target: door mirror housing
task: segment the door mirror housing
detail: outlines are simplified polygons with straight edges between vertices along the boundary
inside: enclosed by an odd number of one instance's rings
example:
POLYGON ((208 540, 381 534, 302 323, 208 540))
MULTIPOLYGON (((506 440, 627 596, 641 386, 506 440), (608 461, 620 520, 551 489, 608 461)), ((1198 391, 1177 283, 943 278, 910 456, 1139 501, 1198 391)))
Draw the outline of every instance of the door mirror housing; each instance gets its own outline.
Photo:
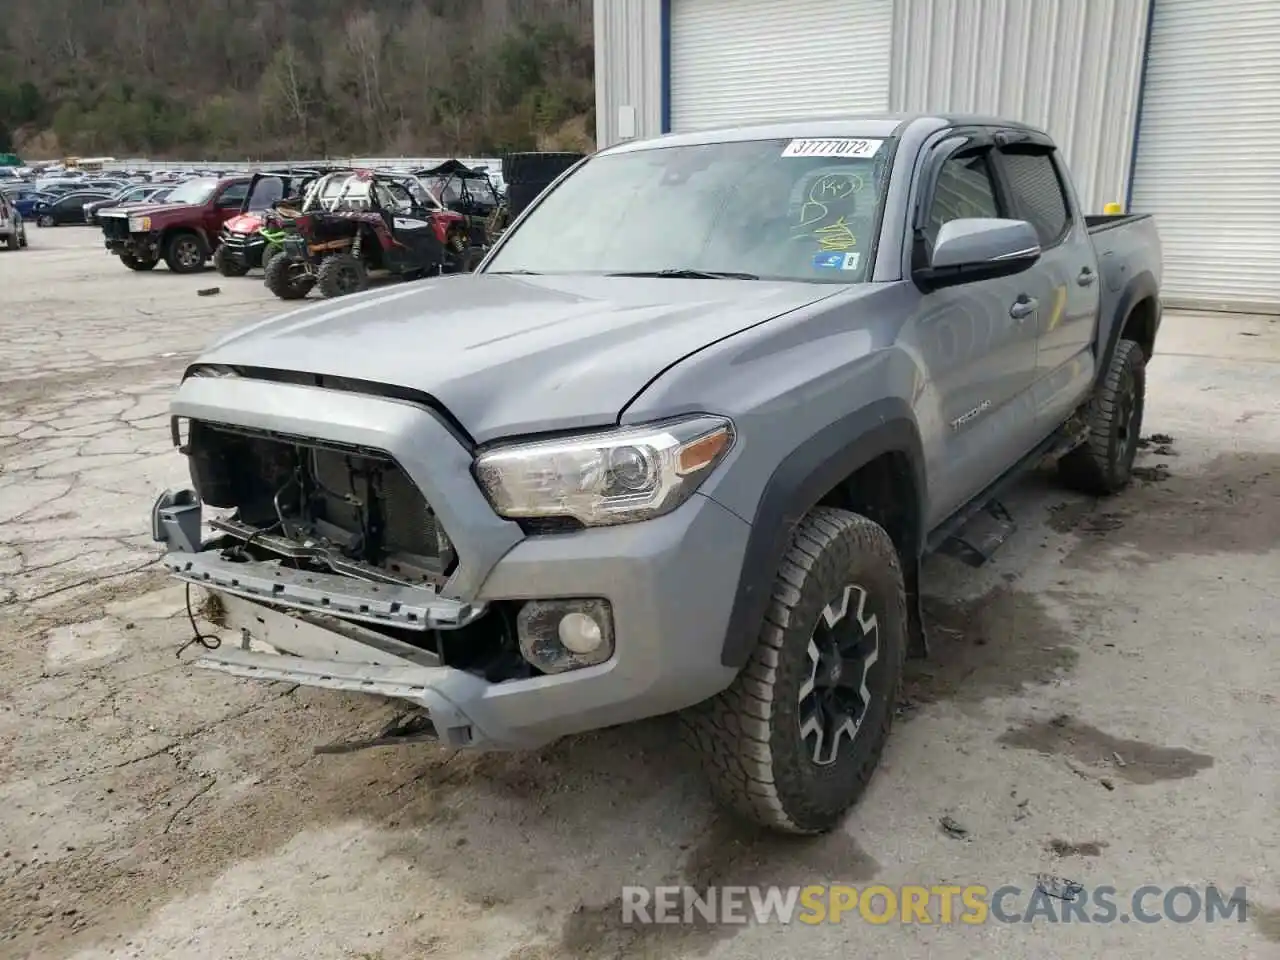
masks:
POLYGON ((1036 263, 1042 253, 1037 233, 1031 224, 1023 220, 987 218, 962 218, 947 222, 939 229, 928 264, 913 271, 913 279, 922 289, 929 290, 986 279, 1008 276, 1024 271, 1036 263))

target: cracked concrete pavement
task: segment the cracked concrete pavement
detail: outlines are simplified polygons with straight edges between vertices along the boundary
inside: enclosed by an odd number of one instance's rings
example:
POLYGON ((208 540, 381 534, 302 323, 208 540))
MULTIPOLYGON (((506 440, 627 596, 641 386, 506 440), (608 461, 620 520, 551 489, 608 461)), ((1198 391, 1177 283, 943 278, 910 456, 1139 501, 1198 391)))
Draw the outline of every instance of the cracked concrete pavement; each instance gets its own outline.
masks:
POLYGON ((101 252, 93 230, 33 230, 31 251, 0 256, 0 634, 0 958, 414 958, 835 957, 866 949, 893 956, 941 958, 1131 956, 1141 951, 1172 958, 1280 956, 1280 632, 1280 323, 1264 318, 1170 315, 1151 369, 1146 431, 1141 477, 1127 493, 1102 503, 1063 493, 1048 475, 1031 478, 1008 501, 1022 528, 992 563, 977 572, 940 559, 928 568, 935 658, 915 665, 882 768, 865 799, 837 834, 807 842, 754 836, 713 813, 695 763, 677 746, 670 718, 564 741, 538 753, 481 756, 415 746, 314 758, 311 745, 368 732, 389 714, 385 704, 321 691, 254 684, 190 670, 173 652, 188 636, 181 591, 158 575, 146 520, 154 494, 186 473, 167 436, 166 397, 187 359, 216 333, 279 308, 256 280, 131 273, 101 252), (1038 872, 1128 892, 1144 884, 1247 886, 1251 909, 1245 923, 901 925, 623 927, 616 906, 622 884, 972 883, 1031 887, 1038 872), (963 838, 938 826, 943 816, 963 826, 963 838))

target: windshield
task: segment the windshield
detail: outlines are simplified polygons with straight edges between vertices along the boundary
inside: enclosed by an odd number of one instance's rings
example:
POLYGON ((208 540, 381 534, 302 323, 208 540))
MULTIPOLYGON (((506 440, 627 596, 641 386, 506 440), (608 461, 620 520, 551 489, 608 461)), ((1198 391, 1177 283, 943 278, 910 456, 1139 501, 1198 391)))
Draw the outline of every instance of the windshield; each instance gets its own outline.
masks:
POLYGON ((771 140, 665 147, 605 155, 589 160, 542 201, 496 251, 485 272, 576 273, 640 273, 678 271, 743 273, 762 278, 816 282, 861 282, 869 276, 873 232, 887 174, 888 141, 840 139, 803 141, 771 140))
POLYGON ((213 179, 197 179, 187 181, 174 188, 167 199, 170 203, 202 204, 208 201, 217 185, 217 181, 213 179))
POLYGON ((254 211, 266 210, 285 196, 285 183, 283 177, 273 176, 267 176, 258 180, 254 186, 248 202, 247 209, 254 211))

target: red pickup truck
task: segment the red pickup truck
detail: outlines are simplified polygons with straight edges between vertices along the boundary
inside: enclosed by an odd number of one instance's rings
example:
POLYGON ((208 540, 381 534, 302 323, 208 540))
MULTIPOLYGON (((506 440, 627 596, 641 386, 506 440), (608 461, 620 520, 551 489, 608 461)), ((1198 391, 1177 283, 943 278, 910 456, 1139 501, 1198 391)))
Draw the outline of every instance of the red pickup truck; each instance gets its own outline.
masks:
POLYGON ((135 205, 106 209, 99 214, 106 248, 133 271, 152 270, 162 258, 174 273, 189 273, 201 270, 212 256, 218 244, 223 223, 239 213, 249 188, 251 176, 240 176, 226 179, 200 178, 186 181, 175 188, 164 204, 135 205))

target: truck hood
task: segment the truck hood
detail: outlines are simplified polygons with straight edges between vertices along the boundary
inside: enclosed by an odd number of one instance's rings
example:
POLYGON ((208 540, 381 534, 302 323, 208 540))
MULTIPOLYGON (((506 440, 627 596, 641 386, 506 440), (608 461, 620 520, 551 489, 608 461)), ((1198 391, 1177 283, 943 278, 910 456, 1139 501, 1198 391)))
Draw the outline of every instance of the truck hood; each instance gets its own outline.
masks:
POLYGON ((252 234, 263 226, 263 217, 261 213, 250 212, 238 214, 226 221, 225 226, 231 233, 252 234))
POLYGON ((111 207, 103 211, 104 216, 109 214, 113 216, 145 215, 157 220, 168 214, 185 214, 196 208, 189 204, 178 203, 174 204, 162 203, 139 203, 111 207))
POLYGON ((197 362, 353 378, 415 390, 437 399, 480 444, 504 436, 609 424, 644 386, 671 364, 716 341, 839 292, 844 286, 787 282, 581 276, 529 276, 465 273, 357 294, 305 307, 233 332, 206 351, 197 362))

